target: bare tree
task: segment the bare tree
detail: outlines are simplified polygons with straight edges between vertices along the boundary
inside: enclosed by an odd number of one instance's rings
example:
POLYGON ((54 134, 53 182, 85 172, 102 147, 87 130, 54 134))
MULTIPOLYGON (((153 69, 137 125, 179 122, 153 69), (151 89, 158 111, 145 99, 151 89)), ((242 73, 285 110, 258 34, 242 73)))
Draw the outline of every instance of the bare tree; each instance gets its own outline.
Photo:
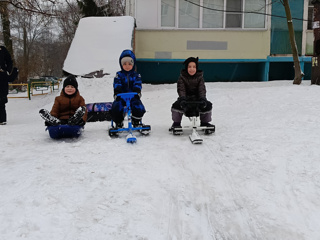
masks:
MULTIPOLYGON (((39 0, 0 0, 0 12, 2 23, 3 35, 5 44, 12 56, 15 62, 15 52, 13 50, 13 44, 11 34, 10 18, 15 12, 19 12, 19 14, 25 13, 34 14, 36 13, 45 16, 54 16, 54 9, 60 4, 58 0, 49 0, 45 1, 39 0)), ((25 67, 28 66, 28 57, 29 55, 27 46, 28 44, 27 30, 27 26, 23 23, 23 42, 24 49, 23 54, 23 63, 21 68, 21 60, 19 65, 20 70, 19 79, 26 81, 28 73, 28 68, 25 67)), ((18 37, 17 40, 22 39, 18 37)))
POLYGON ((11 34, 10 23, 8 7, 8 3, 4 2, 0 2, 0 14, 1 16, 3 33, 4 43, 10 54, 12 58, 14 63, 15 63, 14 53, 13 50, 11 34))
POLYGON ((125 0, 109 0, 109 6, 111 14, 111 16, 124 16, 125 14, 125 0))
POLYGON ((94 0, 94 1, 98 7, 103 7, 105 8, 106 16, 121 16, 125 15, 125 0, 94 0))
POLYGON ((2 3, 9 5, 10 5, 14 8, 29 12, 47 15, 54 15, 54 11, 57 6, 62 3, 58 0, 48 0, 44 1, 40 0, 1 0, 1 4, 2 3))
MULTIPOLYGON (((30 77, 44 74, 57 75, 61 74, 62 65, 74 36, 78 23, 82 16, 80 12, 77 0, 0 0, 0 11, 2 22, 7 24, 2 27, 4 34, 9 32, 8 38, 12 43, 17 66, 20 70, 19 77, 20 81, 25 82, 30 77), (10 32, 14 33, 11 37, 10 32), (8 25, 8 21, 12 23, 8 25)), ((100 1, 107 16, 120 16, 125 14, 125 0, 94 0, 95 2, 100 1)))
POLYGON ((296 42, 295 40, 295 36, 292 19, 290 8, 288 0, 282 0, 282 2, 281 2, 284 6, 286 14, 289 36, 292 52, 294 63, 295 76, 294 79, 293 84, 301 84, 302 79, 304 75, 304 74, 301 70, 296 42))
POLYGON ((59 51, 55 51, 54 56, 55 61, 51 63, 52 65, 52 69, 54 69, 52 73, 54 75, 58 75, 61 71, 63 67, 63 63, 66 57, 71 44, 79 22, 82 16, 81 15, 79 7, 75 0, 71 1, 66 0, 64 5, 60 6, 56 11, 57 16, 56 21, 59 28, 59 35, 58 39, 54 42, 52 47, 59 49, 59 51), (58 68, 60 71, 59 73, 58 68))
POLYGON ((61 6, 56 10, 56 14, 58 17, 56 18, 58 25, 60 29, 60 33, 59 37, 60 41, 64 42, 68 44, 71 44, 73 38, 79 21, 81 18, 80 10, 77 3, 75 1, 71 2, 67 0, 66 0, 66 4, 61 6))
POLYGON ((41 47, 45 42, 43 37, 50 28, 51 24, 53 20, 50 16, 46 15, 38 14, 20 9, 15 9, 15 11, 12 11, 12 19, 13 27, 17 33, 17 38, 19 41, 17 44, 17 62, 20 68, 20 79, 22 82, 26 82, 30 74, 36 74, 43 64, 43 50, 41 47))

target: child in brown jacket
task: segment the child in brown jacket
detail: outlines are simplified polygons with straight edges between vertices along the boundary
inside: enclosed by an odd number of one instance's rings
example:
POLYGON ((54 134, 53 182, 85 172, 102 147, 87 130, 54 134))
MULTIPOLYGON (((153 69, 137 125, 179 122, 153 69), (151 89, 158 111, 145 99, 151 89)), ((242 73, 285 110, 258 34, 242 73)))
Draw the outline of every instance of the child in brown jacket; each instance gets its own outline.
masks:
POLYGON ((54 104, 50 113, 44 109, 39 110, 40 115, 45 121, 45 126, 52 126, 64 124, 73 125, 77 125, 82 126, 86 124, 87 114, 86 107, 84 98, 80 94, 78 88, 78 84, 75 76, 71 75, 65 79, 63 84, 63 88, 60 95, 55 98, 54 104))
POLYGON ((185 68, 181 70, 179 78, 177 84, 177 91, 179 96, 176 102, 173 103, 171 110, 173 123, 170 129, 171 130, 175 128, 181 128, 181 122, 184 111, 186 107, 187 101, 197 101, 201 102, 200 107, 200 119, 202 127, 213 127, 213 125, 209 123, 211 121, 212 103, 206 99, 206 89, 203 76, 203 71, 198 69, 198 58, 190 57, 184 61, 185 68))

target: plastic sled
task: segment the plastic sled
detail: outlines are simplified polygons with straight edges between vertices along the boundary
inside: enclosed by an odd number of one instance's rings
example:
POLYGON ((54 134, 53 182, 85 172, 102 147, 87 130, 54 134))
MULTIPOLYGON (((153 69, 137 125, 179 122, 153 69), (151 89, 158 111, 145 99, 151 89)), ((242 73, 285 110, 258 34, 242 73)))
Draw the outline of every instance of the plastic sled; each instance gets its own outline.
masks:
POLYGON ((134 92, 129 92, 131 93, 121 93, 117 95, 121 97, 126 103, 125 112, 127 114, 128 122, 128 127, 120 128, 114 127, 114 123, 115 122, 111 121, 111 128, 109 128, 109 135, 110 137, 114 137, 118 136, 118 134, 122 132, 126 132, 128 133, 126 137, 127 144, 128 143, 135 143, 137 140, 136 136, 132 133, 135 131, 139 131, 141 134, 146 135, 150 133, 151 127, 150 125, 145 125, 140 122, 139 127, 133 127, 131 120, 131 118, 132 112, 131 114, 130 100, 138 93, 134 92))
POLYGON ((67 138, 78 138, 81 134, 83 130, 84 127, 83 126, 75 125, 58 125, 56 126, 48 126, 46 130, 48 130, 50 137, 54 139, 67 138))
POLYGON ((107 121, 111 121, 111 112, 112 102, 100 102, 98 103, 90 103, 86 104, 86 106, 88 113, 87 118, 87 122, 107 121))
POLYGON ((202 103, 199 101, 187 101, 186 104, 187 106, 185 110, 184 108, 184 115, 189 118, 191 122, 191 126, 183 126, 180 128, 171 128, 168 130, 174 134, 172 135, 181 135, 183 134, 183 130, 192 129, 192 131, 190 135, 189 136, 190 141, 194 144, 201 144, 203 141, 203 139, 198 132, 200 130, 204 131, 204 133, 208 135, 214 133, 215 131, 215 126, 211 127, 203 126, 198 126, 197 121, 200 115, 200 110, 199 105, 202 103))

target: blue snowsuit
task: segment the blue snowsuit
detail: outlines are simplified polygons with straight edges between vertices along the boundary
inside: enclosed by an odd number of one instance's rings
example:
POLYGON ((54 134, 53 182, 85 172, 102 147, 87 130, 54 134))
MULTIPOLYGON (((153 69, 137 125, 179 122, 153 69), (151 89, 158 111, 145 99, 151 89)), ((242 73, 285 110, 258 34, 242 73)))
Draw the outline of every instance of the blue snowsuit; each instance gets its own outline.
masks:
POLYGON ((139 93, 132 98, 130 103, 132 114, 132 118, 133 122, 140 121, 144 114, 146 110, 140 99, 142 86, 141 76, 135 71, 136 59, 134 53, 130 50, 124 50, 121 54, 119 59, 119 63, 122 71, 118 71, 114 79, 113 88, 114 86, 114 94, 115 100, 112 105, 111 116, 113 121, 117 124, 121 124, 124 119, 124 108, 126 105, 125 101, 119 97, 115 96, 120 93, 135 92, 139 93), (134 62, 132 70, 128 71, 124 70, 121 63, 121 59, 128 56, 131 57, 134 62))

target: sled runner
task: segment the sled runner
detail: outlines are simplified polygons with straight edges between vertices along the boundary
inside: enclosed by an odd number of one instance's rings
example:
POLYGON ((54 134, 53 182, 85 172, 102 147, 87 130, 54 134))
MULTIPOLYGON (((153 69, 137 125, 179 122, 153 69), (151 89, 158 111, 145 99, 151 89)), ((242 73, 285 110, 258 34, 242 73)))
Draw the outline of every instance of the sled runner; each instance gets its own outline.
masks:
POLYGON ((86 104, 87 112, 87 122, 107 121, 111 121, 111 112, 112 102, 100 102, 98 103, 92 103, 86 104))
POLYGON ((49 133, 50 137, 54 139, 67 138, 78 138, 81 134, 83 130, 83 126, 75 125, 57 125, 55 126, 49 126, 45 129, 49 131, 49 133))
POLYGON ((211 134, 215 132, 215 126, 197 126, 197 122, 199 115, 200 117, 200 112, 199 105, 202 103, 199 101, 187 101, 186 103, 186 107, 184 111, 184 115, 189 118, 191 122, 191 126, 176 127, 172 127, 168 130, 174 135, 181 135, 183 134, 183 130, 191 129, 193 131, 192 132, 189 136, 190 141, 194 144, 200 144, 204 141, 198 132, 200 130, 202 130, 207 135, 211 134))
POLYGON ((109 128, 109 136, 112 137, 117 137, 119 133, 123 132, 127 132, 128 133, 126 137, 127 144, 128 143, 135 143, 137 140, 136 136, 132 133, 135 131, 139 131, 141 134, 146 135, 150 133, 151 127, 150 125, 145 125, 140 121, 139 125, 137 126, 133 126, 132 123, 131 118, 132 112, 131 114, 130 100, 138 93, 134 92, 129 92, 131 93, 121 93, 116 95, 121 97, 126 103, 125 112, 127 114, 128 122, 128 127, 120 128, 114 127, 114 123, 111 119, 111 128, 109 128))

